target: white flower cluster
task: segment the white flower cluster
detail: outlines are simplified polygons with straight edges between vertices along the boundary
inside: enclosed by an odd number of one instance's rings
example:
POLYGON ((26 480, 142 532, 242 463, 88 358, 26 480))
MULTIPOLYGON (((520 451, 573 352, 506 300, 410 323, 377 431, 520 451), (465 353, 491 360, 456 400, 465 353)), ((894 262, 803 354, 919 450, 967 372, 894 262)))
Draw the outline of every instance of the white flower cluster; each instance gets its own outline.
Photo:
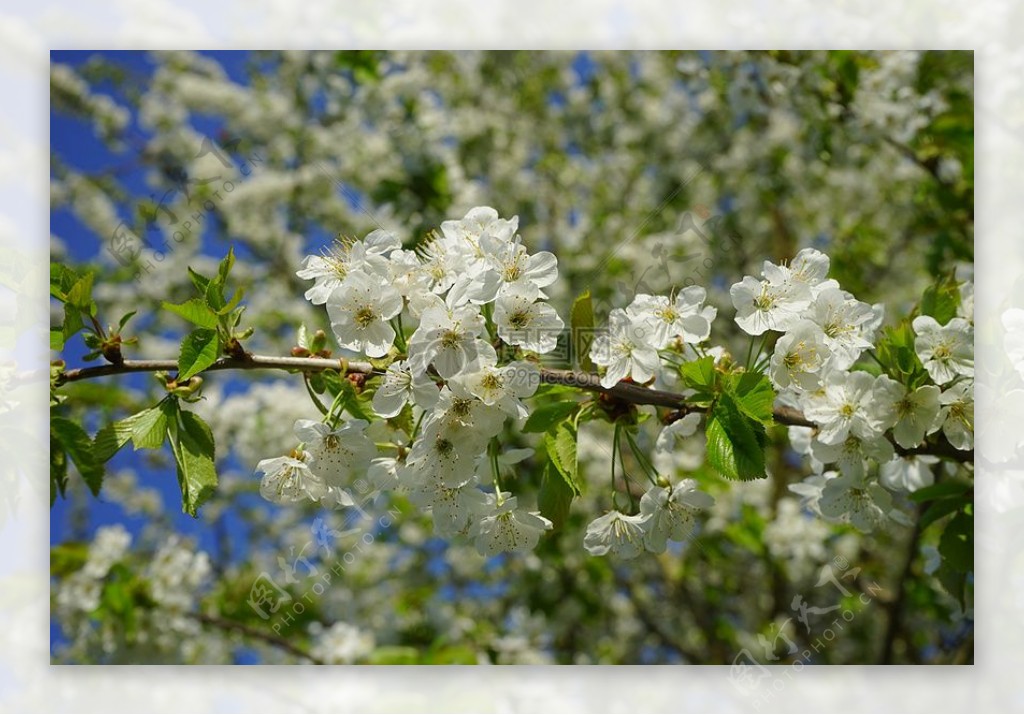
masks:
POLYGON ((290 455, 260 461, 261 495, 278 503, 314 500, 336 507, 355 504, 345 486, 364 473, 377 488, 403 488, 415 504, 431 511, 438 535, 470 537, 482 554, 531 550, 551 523, 536 512, 519 507, 517 498, 491 482, 496 472, 530 453, 499 454, 488 449, 508 418, 521 419, 528 413, 521 400, 536 393, 541 372, 527 354, 551 352, 564 325, 542 291, 557 279, 557 259, 549 252, 530 254, 517 234, 518 219, 501 219, 493 208, 477 207, 460 220, 443 222, 439 233, 416 251, 404 250, 396 236, 378 229, 362 240, 344 240, 322 255, 307 257, 297 275, 315 282, 305 295, 314 305, 325 305, 340 346, 376 358, 406 354, 387 367, 375 389, 371 405, 379 417, 393 418, 409 410, 416 425, 407 445, 397 430, 385 440, 371 439, 371 430, 388 430, 386 423, 350 419, 336 426, 299 419, 294 431, 302 446, 290 455), (381 441, 398 450, 400 458, 380 456, 375 443, 381 441), (502 362, 494 345, 507 347, 516 359, 502 362), (406 346, 400 327, 419 321, 406 346))
POLYGON ((704 305, 707 291, 699 286, 690 286, 673 297, 638 294, 626 309, 614 309, 610 312, 607 330, 595 338, 589 354, 595 364, 606 368, 600 384, 609 388, 627 377, 638 383, 645 383, 656 377, 660 369, 659 351, 674 343, 683 344, 697 344, 709 338, 711 325, 717 314, 716 308, 704 305))
POLYGON ((174 653, 188 652, 200 647, 210 649, 219 647, 216 638, 197 643, 200 625, 194 615, 211 572, 210 559, 205 552, 195 550, 177 535, 167 539, 143 566, 138 566, 138 554, 129 552, 133 537, 120 525, 99 527, 88 550, 84 565, 59 581, 55 590, 55 613, 59 617, 69 642, 60 648, 68 654, 102 653, 105 657, 124 647, 119 630, 124 624, 96 617, 97 609, 105 606, 105 592, 115 567, 131 569, 138 567, 139 582, 145 585, 147 606, 133 609, 135 633, 130 645, 137 656, 159 661, 174 653))
POLYGON ((708 508, 714 504, 714 499, 709 495, 697 489, 697 483, 691 479, 685 479, 673 486, 654 486, 643 495, 640 501, 640 513, 631 516, 614 509, 588 524, 583 544, 589 553, 599 556, 611 553, 623 558, 634 558, 645 550, 661 554, 667 549, 667 541, 684 541, 694 534, 700 510, 708 508))
POLYGON ((792 429, 794 446, 800 445, 818 472, 794 490, 804 495, 813 492, 813 502, 824 517, 849 522, 868 532, 888 519, 905 520, 882 485, 906 491, 932 483, 928 462, 897 457, 893 443, 906 450, 920 446, 928 435, 941 429, 953 447, 963 450, 973 449, 973 324, 965 317, 954 317, 942 326, 933 317, 921 315, 913 320, 914 348, 932 383, 909 388, 889 377, 851 369, 864 351, 872 348, 883 318, 883 306, 863 304, 828 277, 829 258, 815 249, 804 249, 787 265, 764 264, 761 280, 748 276, 730 289, 738 326, 753 337, 771 330, 781 333, 768 364, 768 373, 783 403, 795 405, 818 427, 792 429), (824 465, 835 464, 839 471, 824 472, 824 465), (877 464, 874 474, 867 466, 877 464))
POLYGON ((310 634, 314 639, 314 644, 310 651, 311 655, 326 664, 349 664, 359 661, 372 653, 376 645, 374 633, 339 620, 326 629, 320 623, 315 623, 310 626, 310 634))

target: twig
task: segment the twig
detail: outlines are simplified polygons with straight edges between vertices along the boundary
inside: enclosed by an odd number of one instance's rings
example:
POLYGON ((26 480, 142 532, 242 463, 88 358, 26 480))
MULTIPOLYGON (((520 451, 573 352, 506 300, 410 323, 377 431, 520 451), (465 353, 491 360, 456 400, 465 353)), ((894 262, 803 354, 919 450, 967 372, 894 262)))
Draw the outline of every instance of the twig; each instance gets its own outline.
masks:
MULTIPOLYGON (((540 367, 540 379, 543 383, 575 387, 587 391, 600 393, 627 403, 663 407, 689 412, 704 412, 707 408, 686 403, 686 397, 680 394, 646 387, 632 382, 620 382, 610 387, 603 387, 597 374, 540 367)), ((225 357, 218 360, 204 371, 274 369, 313 372, 336 370, 343 374, 371 374, 378 373, 369 362, 351 362, 341 359, 250 355, 243 358, 225 357)), ((125 360, 120 364, 111 364, 67 370, 57 380, 58 385, 97 377, 140 372, 175 371, 179 368, 176 360, 125 360)), ((974 451, 957 450, 943 440, 933 444, 911 449, 895 448, 898 454, 906 456, 929 454, 965 463, 973 462, 974 451)), ((817 427, 799 411, 790 407, 777 406, 772 410, 775 421, 783 426, 817 427)))
POLYGON ((265 642, 289 653, 318 665, 323 665, 324 663, 307 651, 296 646, 284 638, 260 630, 243 623, 215 616, 198 613, 189 614, 202 624, 229 631, 235 631, 247 637, 265 642))

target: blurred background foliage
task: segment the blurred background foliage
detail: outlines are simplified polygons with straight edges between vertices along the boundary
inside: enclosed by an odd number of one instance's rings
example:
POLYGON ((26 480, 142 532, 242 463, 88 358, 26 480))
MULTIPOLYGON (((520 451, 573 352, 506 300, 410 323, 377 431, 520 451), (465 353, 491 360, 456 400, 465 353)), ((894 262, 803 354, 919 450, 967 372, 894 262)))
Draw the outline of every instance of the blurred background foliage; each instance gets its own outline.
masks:
MULTIPOLYGON (((284 356, 295 343, 296 327, 327 328, 326 315, 303 300, 298 263, 339 235, 361 236, 382 225, 413 247, 442 222, 481 204, 518 217, 524 242, 559 256, 560 279, 549 293, 564 318, 575 295, 591 290, 599 320, 640 292, 663 292, 696 282, 720 309, 711 340, 735 351, 746 349, 732 321, 727 287, 767 259, 778 262, 811 245, 832 256, 832 276, 861 300, 886 303, 889 322, 908 312, 937 275, 970 276, 973 262, 973 55, 968 52, 345 52, 53 53, 51 76, 52 260, 97 271, 94 296, 107 323, 138 309, 127 331, 141 338, 131 357, 174 357, 185 324, 158 305, 191 297, 186 265, 210 275, 231 244, 240 258, 234 274, 247 289, 245 319, 257 329, 248 348, 284 356), (125 228, 148 242, 134 257, 111 249, 125 228)), ((482 559, 473 549, 432 538, 429 524, 401 498, 376 497, 361 514, 274 507, 259 499, 251 470, 257 460, 291 450, 291 424, 314 413, 297 376, 223 374, 210 379, 198 409, 215 431, 221 487, 195 520, 177 513, 173 461, 161 453, 124 453, 111 462, 99 500, 74 481, 52 512, 54 662, 327 662, 788 663, 823 641, 805 661, 825 663, 959 663, 973 660, 972 614, 941 591, 927 567, 938 536, 914 529, 869 535, 814 520, 786 488, 807 473, 779 427, 773 435, 768 481, 727 484, 703 463, 699 440, 657 468, 676 477, 693 476, 718 502, 695 542, 628 562, 588 556, 581 546, 585 523, 608 506, 609 429, 589 424, 578 446, 586 490, 566 523, 531 554, 482 559), (264 576, 291 598, 265 619, 247 602, 264 576), (841 589, 820 580, 824 566, 848 575, 841 589), (822 632, 847 611, 854 616, 826 642, 822 632), (797 599, 819 610, 801 624, 797 599)), ((155 403, 160 393, 150 377, 68 385, 65 416, 88 429, 155 403)), ((516 467, 517 490, 529 494, 542 477, 530 458, 516 467)), ((532 435, 508 434, 509 446, 536 446, 532 435)), ((63 356, 75 365, 87 349, 71 343, 63 356)))

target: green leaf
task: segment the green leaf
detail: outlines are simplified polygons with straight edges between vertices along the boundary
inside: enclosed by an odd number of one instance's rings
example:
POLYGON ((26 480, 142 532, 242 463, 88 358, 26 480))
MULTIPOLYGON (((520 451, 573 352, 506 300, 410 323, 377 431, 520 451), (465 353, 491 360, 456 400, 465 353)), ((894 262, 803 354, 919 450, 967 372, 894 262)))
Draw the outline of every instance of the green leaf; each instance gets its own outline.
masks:
POLYGON ((194 298, 179 304, 175 304, 167 302, 162 302, 162 307, 167 310, 202 328, 212 329, 217 327, 218 321, 216 314, 206 305, 205 300, 194 298))
POLYGON ((206 303, 213 311, 219 313, 225 307, 226 303, 223 294, 223 283, 219 276, 210 281, 205 292, 205 299, 206 303))
POLYGON ((215 467, 215 448, 212 433, 203 420, 195 413, 179 410, 176 402, 172 402, 178 419, 167 420, 167 433, 177 464, 177 474, 182 496, 182 510, 195 518, 198 508, 213 494, 217 484, 217 477, 215 467))
POLYGON ((368 656, 367 663, 371 665, 414 665, 419 664, 419 651, 415 648, 408 646, 382 646, 377 648, 368 656))
POLYGON ((769 426, 773 423, 773 410, 775 398, 775 393, 767 376, 759 373, 744 372, 729 376, 727 388, 735 399, 737 405, 742 413, 755 420, 769 426))
POLYGON ((545 434, 545 445, 551 462, 576 495, 581 492, 577 480, 577 435, 572 426, 566 422, 561 422, 553 429, 545 434))
POLYGON ((920 518, 919 523, 920 528, 924 529, 936 521, 951 513, 957 511, 961 508, 962 503, 959 499, 951 498, 935 500, 924 512, 920 518))
POLYGON ((910 494, 910 499, 918 503, 940 499, 946 499, 960 496, 970 490, 972 486, 970 482, 957 480, 958 481, 945 481, 917 490, 910 494))
POLYGON ((876 356, 888 375, 899 382, 913 389, 925 383, 929 378, 914 348, 915 335, 912 328, 911 321, 907 319, 896 325, 886 328, 876 350, 876 356))
POLYGON ((344 393, 340 405, 341 411, 348 411, 350 415, 358 419, 363 419, 371 422, 377 419, 372 411, 368 411, 365 405, 368 399, 368 393, 364 392, 357 394, 353 385, 347 378, 332 370, 326 370, 316 375, 320 376, 332 399, 339 394, 344 393))
POLYGON ((104 471, 102 463, 97 461, 94 454, 92 441, 84 429, 75 423, 65 418, 52 416, 50 421, 51 431, 51 437, 58 440, 82 476, 93 495, 98 495, 101 487, 104 471))
POLYGON ((63 264, 50 262, 50 295, 65 303, 67 299, 67 294, 76 283, 80 280, 81 276, 71 268, 63 264))
POLYGON ((66 577, 79 570, 84 566, 88 558, 88 544, 80 542, 66 542, 52 546, 50 550, 50 575, 56 577, 66 577))
POLYGON ((53 506, 58 495, 64 498, 67 482, 67 455, 60 441, 51 433, 50 442, 50 505, 53 506))
POLYGON ((953 277, 949 276, 928 287, 923 294, 920 309, 922 314, 933 317, 941 326, 946 324, 955 317, 960 304, 960 295, 958 285, 953 277))
POLYGON ((217 331, 203 328, 198 328, 185 337, 182 343, 178 362, 179 366, 178 380, 183 381, 203 371, 215 362, 220 352, 220 346, 217 331))
POLYGON ((973 517, 965 510, 960 510, 946 526, 941 536, 938 548, 944 562, 958 572, 965 573, 973 571, 973 517))
POLYGON ((188 267, 188 274, 195 288, 201 295, 205 296, 210 280, 197 272, 190 267, 188 267))
POLYGON ((226 315, 236 307, 241 301, 244 296, 244 290, 240 288, 236 290, 232 296, 222 308, 217 311, 217 315, 226 315))
POLYGON ((79 279, 71 288, 67 293, 65 302, 66 306, 74 308, 89 315, 96 315, 96 306, 92 298, 92 291, 94 276, 92 272, 88 272, 79 279))
POLYGON ((683 363, 679 368, 680 375, 685 384, 690 388, 709 395, 714 393, 717 380, 713 356, 707 356, 694 361, 683 363))
POLYGON ((560 528, 568 517, 572 500, 576 495, 575 491, 556 467, 554 461, 550 461, 544 469, 541 485, 538 495, 538 507, 541 514, 552 522, 555 528, 560 528))
POLYGON ((724 476, 730 479, 746 481, 766 477, 764 448, 766 441, 765 429, 763 425, 744 416, 729 393, 725 393, 717 400, 709 414, 706 429, 707 454, 709 463, 724 476))
POLYGON ((222 286, 226 284, 226 281, 231 270, 235 263, 235 257, 233 251, 233 246, 229 246, 229 250, 224 259, 221 260, 218 267, 218 278, 222 286))
POLYGON ((576 298, 571 309, 571 329, 572 351, 580 370, 587 372, 595 372, 595 367, 589 354, 594 335, 594 317, 592 301, 590 291, 586 290, 576 298))
POLYGON ((65 315, 64 322, 62 327, 63 339, 65 343, 78 332, 84 328, 84 324, 80 311, 65 304, 65 315))
POLYGON ((137 314, 138 310, 133 310, 126 314, 120 319, 118 327, 118 332, 122 331, 127 323, 133 316, 137 314))
POLYGON ((138 414, 139 420, 133 425, 132 438, 134 449, 158 449, 162 446, 167 427, 167 422, 176 418, 177 406, 175 400, 167 399, 155 407, 138 414))
POLYGON ((546 432, 556 423, 572 415, 581 403, 574 401, 561 401, 539 406, 527 419, 522 429, 524 433, 541 433, 546 432))
POLYGON ((169 409, 167 400, 153 407, 109 424, 99 431, 94 440, 94 456, 101 463, 107 462, 131 439, 135 449, 158 449, 162 444, 165 435, 169 409))
POLYGON ((50 350, 55 351, 59 351, 64 348, 65 340, 63 330, 50 329, 50 350))
POLYGON ((967 573, 956 570, 947 563, 944 562, 937 570, 936 575, 940 583, 947 593, 958 601, 962 608, 966 607, 966 603, 967 573))

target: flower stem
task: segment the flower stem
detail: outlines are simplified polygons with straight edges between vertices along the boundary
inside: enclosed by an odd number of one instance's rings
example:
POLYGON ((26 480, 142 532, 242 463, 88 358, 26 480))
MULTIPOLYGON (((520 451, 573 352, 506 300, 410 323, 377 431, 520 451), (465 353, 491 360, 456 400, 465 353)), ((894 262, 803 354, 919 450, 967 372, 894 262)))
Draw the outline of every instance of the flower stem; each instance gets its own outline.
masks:
POLYGON ((308 374, 303 373, 303 381, 309 395, 314 404, 323 415, 328 416, 328 409, 319 398, 313 390, 311 386, 308 374))

